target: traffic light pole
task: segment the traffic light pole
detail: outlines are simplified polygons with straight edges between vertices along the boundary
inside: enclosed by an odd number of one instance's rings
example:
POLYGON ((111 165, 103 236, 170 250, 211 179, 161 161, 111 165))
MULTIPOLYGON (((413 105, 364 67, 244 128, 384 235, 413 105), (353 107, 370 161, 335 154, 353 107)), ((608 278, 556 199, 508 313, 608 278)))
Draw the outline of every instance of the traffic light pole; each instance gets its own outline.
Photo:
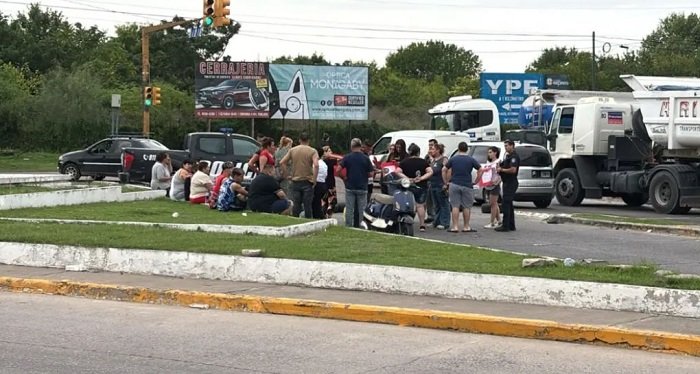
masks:
MULTIPOLYGON (((171 28, 189 23, 203 20, 206 17, 201 17, 201 18, 177 21, 165 23, 157 25, 145 26, 141 28, 142 46, 142 87, 141 91, 143 96, 145 93, 145 88, 150 85, 150 69, 149 56, 150 34, 159 31, 171 28)), ((143 135, 148 138, 150 131, 150 106, 145 104, 145 97, 144 95, 142 102, 144 103, 143 114, 143 135)))

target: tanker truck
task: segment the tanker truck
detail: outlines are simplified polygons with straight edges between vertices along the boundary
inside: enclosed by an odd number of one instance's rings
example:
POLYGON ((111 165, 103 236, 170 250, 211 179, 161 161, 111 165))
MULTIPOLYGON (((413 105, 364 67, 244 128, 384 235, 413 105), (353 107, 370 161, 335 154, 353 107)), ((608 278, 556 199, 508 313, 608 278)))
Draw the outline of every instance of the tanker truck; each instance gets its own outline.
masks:
POLYGON ((561 205, 578 206, 584 198, 620 197, 628 206, 638 206, 650 202, 656 212, 667 214, 687 213, 692 208, 700 207, 700 78, 672 78, 623 75, 622 79, 633 91, 634 102, 618 102, 612 97, 599 96, 579 99, 576 104, 556 106, 547 137, 553 161, 555 177, 555 195, 561 205))

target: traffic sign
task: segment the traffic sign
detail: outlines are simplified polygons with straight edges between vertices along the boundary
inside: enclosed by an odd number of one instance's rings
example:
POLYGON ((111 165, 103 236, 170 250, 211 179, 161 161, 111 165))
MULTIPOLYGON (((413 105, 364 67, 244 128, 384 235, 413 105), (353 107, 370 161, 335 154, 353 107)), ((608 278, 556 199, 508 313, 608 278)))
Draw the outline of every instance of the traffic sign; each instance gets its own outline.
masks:
POLYGON ((480 80, 480 94, 481 98, 488 99, 494 102, 499 109, 500 122, 503 124, 517 124, 519 113, 523 102, 528 96, 532 90, 543 87, 544 83, 544 75, 537 73, 481 73, 480 80))

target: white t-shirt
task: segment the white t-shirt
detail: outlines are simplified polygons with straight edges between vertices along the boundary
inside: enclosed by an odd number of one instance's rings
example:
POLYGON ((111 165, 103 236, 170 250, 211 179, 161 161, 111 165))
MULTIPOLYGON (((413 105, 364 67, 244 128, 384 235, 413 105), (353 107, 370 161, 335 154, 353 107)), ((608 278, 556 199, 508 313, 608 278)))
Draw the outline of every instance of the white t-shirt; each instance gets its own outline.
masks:
POLYGON ((326 163, 323 160, 319 159, 318 164, 318 171, 317 180, 316 178, 317 183, 325 183, 328 175, 328 167, 326 163))
POLYGON ((211 187, 213 183, 209 175, 201 171, 197 171, 193 176, 191 181, 190 194, 190 198, 196 198, 208 195, 209 189, 207 185, 211 187))
POLYGON ((151 176, 151 189, 156 190, 165 190, 169 188, 171 183, 170 179, 166 181, 161 181, 158 179, 166 177, 170 177, 170 169, 160 162, 156 162, 152 167, 151 176))

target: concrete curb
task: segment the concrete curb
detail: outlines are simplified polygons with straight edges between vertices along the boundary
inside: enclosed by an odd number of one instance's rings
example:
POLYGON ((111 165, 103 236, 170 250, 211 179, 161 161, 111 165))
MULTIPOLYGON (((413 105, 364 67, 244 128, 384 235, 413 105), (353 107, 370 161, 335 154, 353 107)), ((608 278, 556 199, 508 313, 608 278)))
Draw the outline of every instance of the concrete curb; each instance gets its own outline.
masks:
POLYGON ((700 227, 678 225, 678 226, 633 223, 627 222, 617 222, 584 218, 577 217, 566 215, 550 215, 547 219, 549 223, 571 223, 618 229, 650 232, 675 235, 693 237, 697 238, 700 237, 700 227))
POLYGON ((70 181, 71 177, 68 175, 62 175, 58 174, 50 175, 16 174, 12 174, 4 173, 0 175, 0 185, 7 184, 16 184, 39 183, 59 182, 66 181, 70 181))
POLYGON ((700 318, 700 291, 658 288, 606 283, 582 282, 540 278, 452 272, 392 266, 269 258, 259 258, 173 251, 107 248, 91 248, 43 244, 0 242, 0 264, 56 268, 74 267, 83 269, 189 278, 212 279, 347 290, 354 290, 413 295, 433 296, 463 299, 621 311, 627 311, 695 318, 700 318))
POLYGON ((83 297, 93 299, 184 306, 202 305, 206 308, 244 312, 263 313, 389 324, 394 325, 449 330, 490 335, 570 342, 613 345, 639 349, 679 353, 700 356, 700 336, 615 328, 606 326, 566 324, 551 321, 510 318, 475 314, 339 303, 296 299, 172 290, 165 290, 63 281, 0 277, 0 289, 15 292, 83 297))
POLYGON ((234 234, 248 234, 268 236, 289 237, 307 234, 323 230, 331 226, 337 225, 337 221, 333 219, 320 220, 293 225, 280 227, 258 226, 221 225, 205 224, 186 224, 164 223, 118 221, 78 220, 64 219, 49 219, 27 218, 6 218, 0 217, 0 221, 7 221, 37 223, 87 224, 122 225, 129 225, 151 227, 157 227, 187 231, 197 231, 234 234))
POLYGON ((75 205, 103 202, 123 202, 155 199, 164 196, 164 191, 147 191, 122 193, 122 186, 93 187, 22 194, 4 195, 0 196, 0 211, 5 210, 54 206, 75 205))

